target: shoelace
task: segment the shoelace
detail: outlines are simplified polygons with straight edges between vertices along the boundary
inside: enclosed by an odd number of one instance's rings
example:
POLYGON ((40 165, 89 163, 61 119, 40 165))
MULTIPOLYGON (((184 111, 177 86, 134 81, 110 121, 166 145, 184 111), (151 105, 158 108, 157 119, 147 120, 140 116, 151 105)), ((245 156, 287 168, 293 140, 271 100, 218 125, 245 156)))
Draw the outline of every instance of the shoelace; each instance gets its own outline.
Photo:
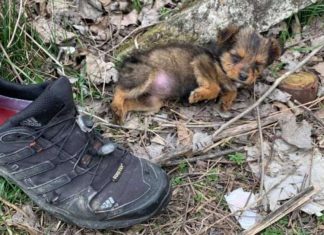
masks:
MULTIPOLYGON (((60 154, 63 150, 64 152, 64 147, 75 129, 76 128, 80 128, 78 124, 75 115, 67 118, 59 120, 60 121, 51 122, 44 126, 36 129, 32 135, 36 136, 31 144, 31 147, 36 148, 37 152, 43 151, 59 144, 59 149, 57 152, 57 158, 60 154), (37 140, 42 137, 47 130, 61 124, 66 122, 66 124, 61 127, 57 133, 65 132, 64 136, 58 140, 52 143, 44 148, 37 147, 37 140), (70 126, 71 126, 69 130, 65 130, 70 126)), ((87 137, 87 141, 80 150, 68 158, 64 159, 61 163, 74 159, 76 159, 73 169, 75 171, 77 167, 86 153, 92 153, 87 155, 92 156, 87 165, 88 166, 94 157, 99 157, 99 161, 95 164, 90 167, 83 167, 84 171, 78 174, 78 176, 88 173, 92 175, 90 182, 90 186, 92 184, 97 174, 100 165, 104 159, 104 156, 100 156, 97 149, 92 146, 98 141, 102 144, 101 149, 105 146, 97 133, 93 129, 89 132, 84 132, 87 137), (92 168, 95 171, 91 172, 92 168)), ((120 164, 122 163, 127 153, 126 150, 119 147, 115 148, 121 150, 121 155, 119 163, 120 164)), ((53 202, 53 199, 56 203, 59 199, 60 195, 54 193, 54 197, 49 201, 53 202)), ((107 180, 98 190, 99 193, 105 186, 112 181, 107 180)))

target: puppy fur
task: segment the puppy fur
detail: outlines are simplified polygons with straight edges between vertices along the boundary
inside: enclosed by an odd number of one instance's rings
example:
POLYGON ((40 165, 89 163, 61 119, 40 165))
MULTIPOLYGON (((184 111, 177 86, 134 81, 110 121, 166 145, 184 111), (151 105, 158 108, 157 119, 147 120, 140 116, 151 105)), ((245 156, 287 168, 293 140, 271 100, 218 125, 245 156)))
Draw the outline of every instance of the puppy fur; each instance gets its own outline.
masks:
POLYGON ((196 103, 205 100, 212 100, 220 96, 222 104, 222 109, 226 111, 230 109, 237 95, 236 83, 247 85, 253 84, 265 68, 281 55, 281 47, 279 43, 276 39, 263 37, 259 33, 252 29, 247 27, 239 27, 231 25, 219 32, 216 42, 210 42, 208 45, 200 46, 192 44, 176 43, 156 47, 146 51, 138 51, 126 59, 121 67, 118 83, 115 89, 113 101, 111 105, 116 121, 122 123, 129 111, 135 111, 158 112, 167 100, 180 100, 185 99, 192 103, 196 103))

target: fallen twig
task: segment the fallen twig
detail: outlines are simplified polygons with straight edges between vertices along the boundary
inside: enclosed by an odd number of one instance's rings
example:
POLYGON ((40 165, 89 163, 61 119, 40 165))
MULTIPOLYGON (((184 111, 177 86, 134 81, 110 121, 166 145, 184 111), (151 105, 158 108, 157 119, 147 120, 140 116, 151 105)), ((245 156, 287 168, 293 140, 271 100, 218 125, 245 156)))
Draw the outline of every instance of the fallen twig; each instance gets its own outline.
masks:
MULTIPOLYGON (((301 44, 302 43, 307 42, 305 41, 309 41, 315 38, 312 36, 305 38, 294 43, 285 47, 284 50, 285 51, 296 46, 301 44)), ((317 38, 320 38, 324 36, 324 34, 320 34, 322 35, 318 35, 317 38)))
MULTIPOLYGON (((161 155, 153 160, 156 163, 163 164, 172 159, 185 155, 195 155, 206 152, 214 147, 214 144, 207 146, 209 147, 203 150, 205 151, 192 151, 192 147, 190 146, 182 149, 178 149, 168 153, 165 153, 161 155)), ((255 130, 258 126, 257 121, 252 121, 251 123, 245 124, 225 130, 224 132, 220 134, 214 139, 212 140, 215 142, 222 139, 239 135, 243 133, 247 134, 251 131, 255 130)), ((283 118, 287 114, 284 112, 280 112, 263 119, 261 122, 262 126, 265 126, 274 123, 283 118)))
POLYGON ((236 152, 238 152, 244 150, 244 147, 242 147, 238 148, 230 149, 226 150, 217 152, 202 156, 195 157, 183 159, 184 160, 178 160, 167 162, 164 161, 159 163, 162 165, 167 166, 172 166, 177 165, 184 161, 189 162, 195 162, 199 160, 207 160, 212 159, 226 155, 236 152))
POLYGON ((132 31, 126 36, 116 45, 107 51, 106 54, 108 54, 110 52, 115 50, 116 49, 129 38, 137 33, 141 32, 141 31, 153 26, 157 25, 158 24, 162 22, 157 22, 144 26, 138 27, 132 31))
MULTIPOLYGON (((228 129, 224 131, 214 138, 213 139, 214 142, 224 138, 237 135, 254 130, 258 128, 258 121, 252 121, 252 122, 234 127, 228 129)), ((278 113, 265 118, 261 120, 261 125, 264 126, 269 125, 276 122, 286 116, 286 113, 284 112, 280 112, 282 113, 278 113)))
POLYGON ((257 117, 258 128, 259 132, 261 156, 260 161, 260 171, 261 175, 260 182, 260 196, 263 196, 264 190, 264 179, 265 171, 264 173, 265 167, 265 161, 263 140, 262 127, 260 115, 260 112, 259 107, 256 107, 257 117))
POLYGON ((251 228, 243 232, 242 235, 253 235, 261 231, 274 223, 279 220, 286 215, 301 206, 305 203, 309 201, 313 195, 315 195, 319 190, 320 189, 313 187, 315 186, 310 186, 285 203, 280 207, 276 210, 272 212, 265 217, 257 224, 251 228))
POLYGON ((156 163, 163 164, 163 163, 175 158, 188 154, 191 154, 192 152, 192 147, 185 147, 187 148, 182 148, 177 150, 173 150, 171 153, 167 153, 163 154, 158 157, 154 158, 152 161, 156 163))
POLYGON ((295 100, 293 101, 296 103, 308 114, 323 127, 324 127, 324 122, 319 118, 315 115, 314 114, 309 108, 299 102, 300 101, 295 100))

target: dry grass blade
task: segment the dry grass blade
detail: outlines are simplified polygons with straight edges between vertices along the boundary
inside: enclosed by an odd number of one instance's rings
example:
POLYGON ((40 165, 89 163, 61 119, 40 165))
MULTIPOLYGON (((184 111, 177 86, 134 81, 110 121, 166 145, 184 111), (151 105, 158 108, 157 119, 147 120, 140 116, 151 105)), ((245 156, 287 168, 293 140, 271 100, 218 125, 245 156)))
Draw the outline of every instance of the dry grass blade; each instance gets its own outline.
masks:
POLYGON ((18 18, 16 19, 16 23, 11 37, 8 44, 7 43, 7 47, 8 49, 11 45, 15 37, 16 32, 20 21, 21 15, 22 17, 24 2, 23 4, 23 0, 20 0, 19 7, 18 18))
POLYGON ((62 64, 50 53, 41 45, 22 27, 19 24, 18 26, 27 37, 40 49, 52 60, 62 69, 62 74, 64 74, 64 68, 62 64))
POLYGON ((201 156, 189 158, 187 158, 183 160, 178 160, 167 162, 161 162, 161 165, 168 166, 172 166, 177 165, 181 163, 185 160, 187 162, 192 163, 190 162, 195 162, 199 160, 207 160, 214 159, 218 157, 224 156, 233 153, 238 152, 244 150, 244 147, 239 147, 241 148, 237 148, 226 150, 213 153, 201 156))
POLYGON ((26 217, 28 217, 28 215, 21 209, 15 205, 9 202, 1 197, 0 198, 0 202, 1 202, 7 206, 19 212, 25 216, 26 217))
POLYGON ((295 100, 294 102, 298 104, 301 108, 315 120, 323 127, 324 127, 324 122, 319 118, 315 115, 314 114, 310 109, 303 104, 302 105, 299 101, 295 100))
POLYGON ((6 51, 1 42, 0 43, 0 48, 2 51, 4 55, 7 59, 7 60, 11 67, 13 71, 17 77, 19 81, 19 82, 23 83, 23 79, 20 76, 17 70, 17 69, 27 77, 29 77, 13 63, 10 58, 6 51))

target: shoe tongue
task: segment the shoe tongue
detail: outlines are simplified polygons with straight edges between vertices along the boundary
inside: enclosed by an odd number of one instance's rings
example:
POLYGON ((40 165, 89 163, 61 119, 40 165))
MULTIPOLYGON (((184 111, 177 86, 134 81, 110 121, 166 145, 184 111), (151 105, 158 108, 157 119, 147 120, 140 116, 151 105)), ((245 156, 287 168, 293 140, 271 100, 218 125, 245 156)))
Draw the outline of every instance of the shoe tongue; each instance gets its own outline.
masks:
POLYGON ((49 84, 42 94, 26 108, 13 118, 12 118, 11 122, 13 125, 17 125, 35 127, 40 127, 48 123, 53 117, 57 115, 61 116, 70 115, 75 115, 75 106, 73 101, 71 85, 68 79, 63 77, 49 84))

